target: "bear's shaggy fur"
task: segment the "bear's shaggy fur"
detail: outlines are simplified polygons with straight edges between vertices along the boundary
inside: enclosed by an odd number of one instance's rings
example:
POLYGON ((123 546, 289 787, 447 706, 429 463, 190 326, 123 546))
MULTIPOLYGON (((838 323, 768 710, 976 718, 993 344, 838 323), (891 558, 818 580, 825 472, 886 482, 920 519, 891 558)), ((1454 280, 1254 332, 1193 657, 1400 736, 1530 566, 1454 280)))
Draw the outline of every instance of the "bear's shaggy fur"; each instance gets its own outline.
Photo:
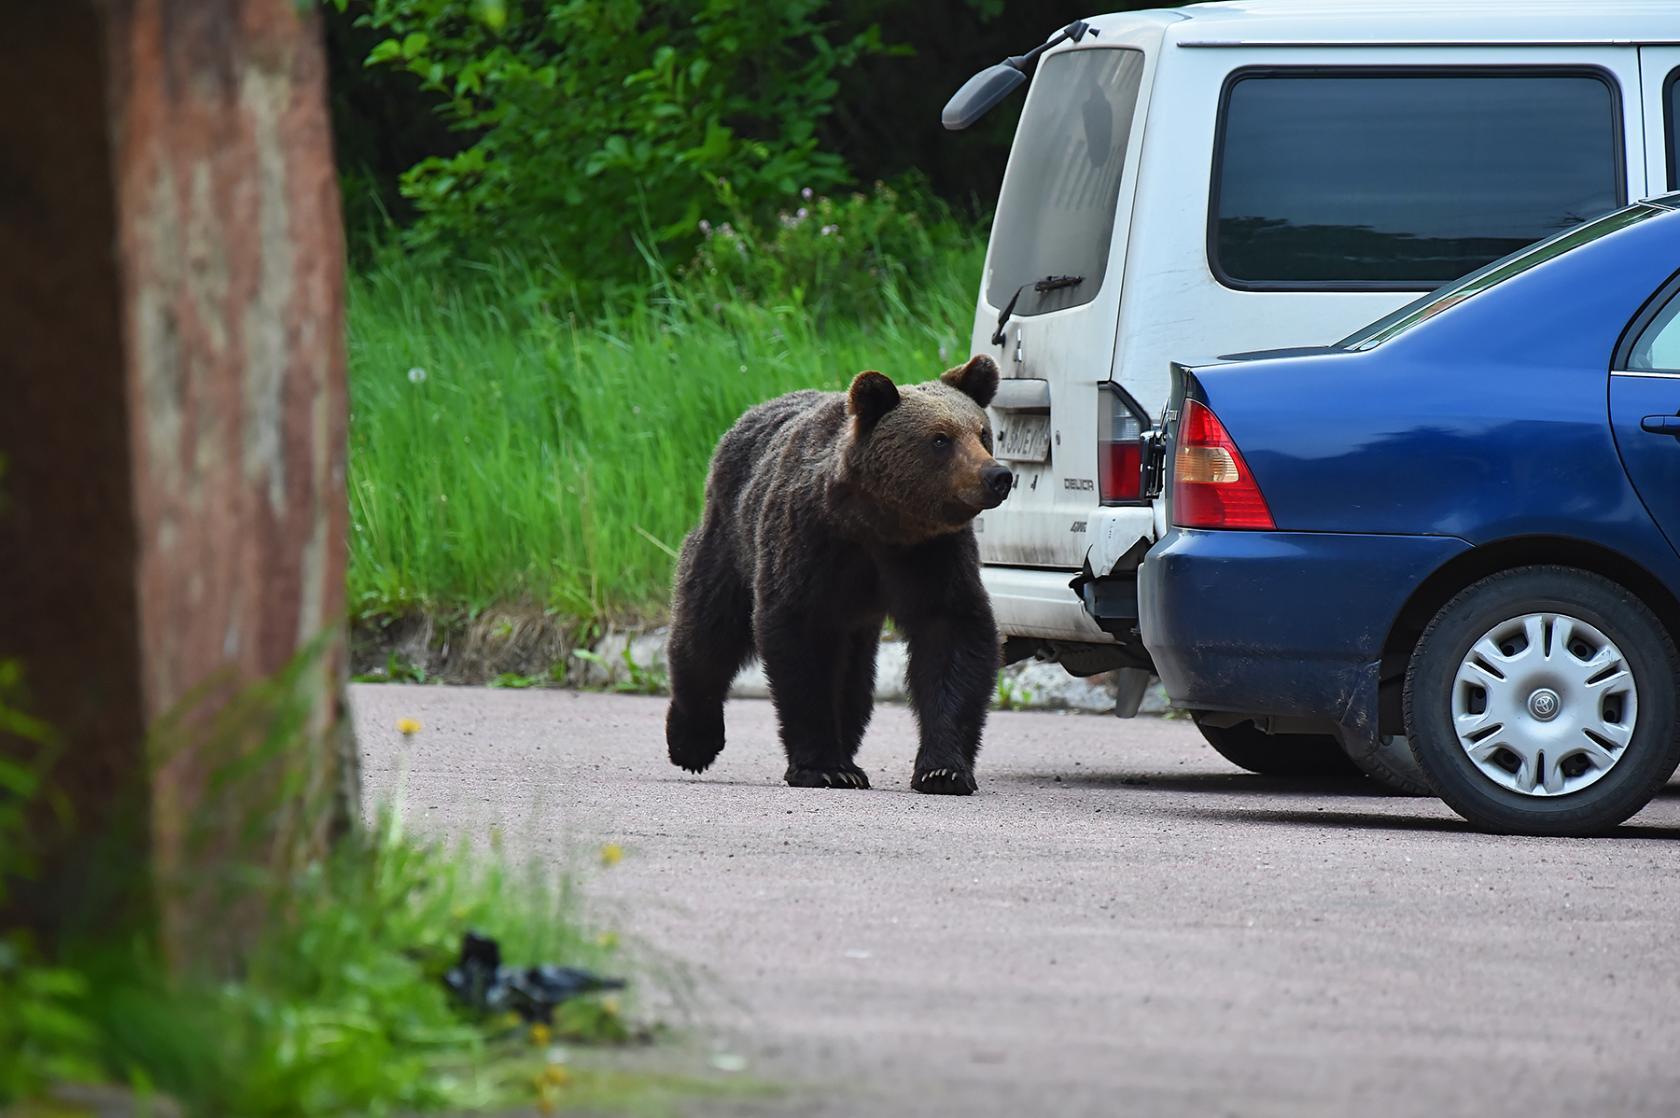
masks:
POLYGON ((921 793, 968 794, 976 790, 973 768, 999 662, 997 633, 980 575, 972 518, 1002 501, 1013 482, 1009 470, 994 460, 986 407, 998 388, 998 369, 983 355, 929 383, 900 388, 878 371, 859 373, 847 393, 794 392, 748 410, 719 443, 710 468, 702 523, 685 539, 677 569, 668 653, 672 698, 666 722, 671 762, 694 773, 707 769, 724 746, 723 704, 734 675, 756 650, 768 676, 789 763, 785 779, 794 786, 867 788, 867 776, 853 761, 872 711, 875 659, 883 621, 889 615, 909 640, 909 688, 921 735, 911 786, 921 793))

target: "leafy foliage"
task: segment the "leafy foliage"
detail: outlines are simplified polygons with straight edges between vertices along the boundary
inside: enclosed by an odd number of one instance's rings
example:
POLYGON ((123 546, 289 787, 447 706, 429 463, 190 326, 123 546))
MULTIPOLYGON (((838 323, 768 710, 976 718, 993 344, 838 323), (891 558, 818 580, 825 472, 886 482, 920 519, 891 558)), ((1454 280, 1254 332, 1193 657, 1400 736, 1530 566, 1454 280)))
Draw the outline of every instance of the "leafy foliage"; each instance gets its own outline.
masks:
POLYGON ((922 287, 937 282, 932 270, 975 242, 974 232, 959 225, 945 206, 913 186, 909 198, 887 184, 877 183, 872 192, 829 197, 808 188, 787 202, 773 220, 701 225, 705 237, 683 277, 716 298, 747 303, 789 302, 820 317, 839 315, 865 318, 884 314, 922 287))
POLYGON ((23 669, 14 661, 0 661, 0 905, 7 901, 8 884, 30 874, 34 868, 35 827, 55 821, 63 809, 45 781, 60 747, 49 726, 23 712, 23 669))
MULTIPOLYGON (((24 1096, 55 1079, 84 1079, 96 1073, 98 1066, 95 1030, 78 1011, 87 993, 85 977, 70 969, 43 964, 29 935, 0 929, 0 1102, 24 1096)), ((13 883, 35 872, 33 829, 56 820, 55 801, 46 780, 57 751, 56 739, 47 726, 22 711, 22 671, 14 661, 0 662, 0 797, 0 906, 4 906, 13 883)))
POLYGON ((354 0, 358 20, 386 35, 370 50, 367 65, 405 70, 440 99, 440 110, 453 127, 473 137, 464 151, 425 157, 403 174, 400 188, 421 214, 409 233, 410 245, 449 248, 517 240, 542 243, 555 253, 567 273, 620 278, 642 270, 638 246, 656 253, 693 244, 706 211, 750 212, 806 186, 825 189, 847 178, 841 157, 819 149, 816 129, 838 90, 835 72, 880 43, 872 27, 834 42, 817 16, 821 0, 700 0, 536 0, 476 7, 477 19, 460 0, 354 0))
MULTIPOLYGON (((940 127, 940 109, 949 95, 980 67, 1032 47, 1058 28, 1094 10, 1083 0, 826 0, 808 16, 831 44, 849 44, 862 35, 869 47, 827 72, 839 88, 815 123, 818 149, 842 160, 848 186, 915 173, 926 179, 936 194, 966 213, 986 213, 997 193, 1022 98, 1013 98, 974 128, 955 136, 940 127)), ((451 135, 436 110, 450 111, 453 88, 446 83, 426 89, 430 66, 411 68, 399 56, 370 67, 362 64, 378 43, 431 29, 412 19, 402 30, 369 26, 370 0, 329 0, 327 35, 338 162, 345 174, 346 214, 358 260, 366 260, 371 241, 382 240, 389 221, 406 227, 418 214, 398 190, 398 177, 428 157, 451 157, 480 139, 473 127, 451 135)), ((441 21, 446 7, 458 24, 476 19, 490 30, 508 27, 520 17, 520 0, 455 0, 431 6, 441 21)), ((750 88, 759 100, 783 81, 804 81, 802 65, 787 66, 777 57, 762 57, 751 63, 750 88)), ((622 244, 642 222, 632 195, 626 195, 588 217, 618 227, 622 244)), ((562 118, 573 111, 570 103, 557 96, 533 104, 532 110, 562 118)), ((789 30, 782 57, 808 61, 813 49, 789 30)), ((497 241, 477 248, 503 247, 525 235, 515 224, 492 227, 497 241)), ((552 60, 565 68, 572 45, 595 55, 603 44, 562 42, 552 60)), ((1158 0, 1109 0, 1102 11, 1158 6, 1158 0)), ((703 192, 706 213, 714 222, 739 215, 719 210, 709 192, 703 192)), ((775 131, 758 128, 737 133, 759 143, 777 143, 775 131)), ((665 256, 669 264, 686 259, 693 243, 679 240, 665 256)), ((814 173, 795 185, 828 189, 814 173)), ((691 104, 678 100, 676 110, 688 114, 691 104)), ((527 120, 528 128, 556 126, 527 120)))

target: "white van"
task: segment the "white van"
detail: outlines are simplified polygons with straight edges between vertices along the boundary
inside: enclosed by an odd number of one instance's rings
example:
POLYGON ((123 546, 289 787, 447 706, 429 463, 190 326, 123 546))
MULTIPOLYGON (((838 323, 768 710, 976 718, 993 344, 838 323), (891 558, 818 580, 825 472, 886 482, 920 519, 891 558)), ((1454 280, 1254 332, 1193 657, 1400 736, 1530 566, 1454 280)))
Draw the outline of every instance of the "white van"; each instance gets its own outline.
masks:
POLYGON ((980 73, 945 108, 946 127, 964 128, 1035 69, 1002 187, 976 311, 972 351, 994 354, 1005 378, 992 411, 999 451, 1018 477, 1011 498, 976 521, 987 586, 1010 660, 1037 655, 1080 675, 1125 668, 1120 714, 1134 713, 1150 664, 1137 634, 1136 567, 1165 524, 1147 497, 1145 434, 1168 397, 1170 359, 1329 343, 1447 281, 1556 230, 1638 198, 1676 188, 1674 133, 1680 71, 1680 0, 1229 0, 1170 9, 1097 16, 1064 29, 1045 46, 980 73))

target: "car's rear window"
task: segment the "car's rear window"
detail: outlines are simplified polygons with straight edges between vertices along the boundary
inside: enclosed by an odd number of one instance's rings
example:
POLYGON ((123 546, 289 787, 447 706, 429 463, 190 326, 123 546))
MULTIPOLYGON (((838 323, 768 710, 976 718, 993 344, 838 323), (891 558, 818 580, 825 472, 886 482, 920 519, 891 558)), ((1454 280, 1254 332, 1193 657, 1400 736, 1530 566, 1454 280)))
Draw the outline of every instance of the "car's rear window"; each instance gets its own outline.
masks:
POLYGON ((1624 204, 1619 107, 1614 88, 1599 71, 1457 70, 1355 72, 1343 67, 1240 72, 1225 88, 1213 187, 1210 266, 1228 286, 1267 288, 1421 288, 1452 280, 1527 244, 1624 204))
POLYGON ((1096 48, 1062 51, 1043 58, 1018 128, 995 223, 986 298, 993 307, 1003 307, 1024 286, 1014 314, 1029 315, 1085 304, 1094 299, 1104 280, 1115 217, 1115 210, 1144 63, 1144 54, 1132 49, 1096 48), (1080 282, 1038 293, 1031 285, 1052 276, 1080 277, 1080 282))
POLYGON ((1354 351, 1368 350, 1406 332, 1439 314, 1536 266, 1590 242, 1664 212, 1659 206, 1643 204, 1617 211, 1563 232, 1491 264, 1396 311, 1337 343, 1337 348, 1354 351))

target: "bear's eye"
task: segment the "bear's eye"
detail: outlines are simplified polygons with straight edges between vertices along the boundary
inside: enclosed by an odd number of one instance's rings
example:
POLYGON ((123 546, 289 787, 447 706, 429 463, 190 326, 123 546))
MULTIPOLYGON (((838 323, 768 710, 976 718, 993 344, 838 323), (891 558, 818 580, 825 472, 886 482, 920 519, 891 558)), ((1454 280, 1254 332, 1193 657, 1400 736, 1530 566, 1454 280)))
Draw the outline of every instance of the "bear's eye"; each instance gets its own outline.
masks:
POLYGON ((951 446, 952 440, 948 435, 943 434, 939 434, 932 437, 931 441, 931 445, 935 450, 942 451, 947 449, 951 446))

